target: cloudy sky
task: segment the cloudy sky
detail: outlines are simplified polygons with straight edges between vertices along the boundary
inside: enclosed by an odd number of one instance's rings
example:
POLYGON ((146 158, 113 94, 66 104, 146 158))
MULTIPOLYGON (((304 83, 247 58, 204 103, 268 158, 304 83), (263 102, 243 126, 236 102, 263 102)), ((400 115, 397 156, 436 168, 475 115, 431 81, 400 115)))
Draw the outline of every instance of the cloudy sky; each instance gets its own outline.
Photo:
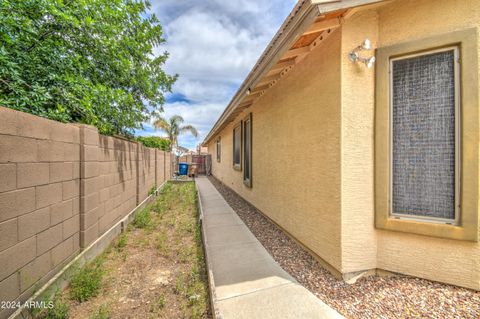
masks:
MULTIPOLYGON (((174 87, 172 94, 168 95, 164 116, 168 117, 178 113, 185 119, 185 123, 194 125, 200 133, 198 140, 188 135, 179 136, 179 144, 192 149, 201 142, 232 97, 258 58, 296 2, 295 0, 152 0, 152 9, 163 26, 167 43, 158 48, 158 52, 168 51, 171 55, 164 69, 171 74, 179 74, 179 78, 174 87)), ((155 131, 150 123, 144 123, 145 129, 137 132, 137 135, 165 135, 159 131, 155 131)))

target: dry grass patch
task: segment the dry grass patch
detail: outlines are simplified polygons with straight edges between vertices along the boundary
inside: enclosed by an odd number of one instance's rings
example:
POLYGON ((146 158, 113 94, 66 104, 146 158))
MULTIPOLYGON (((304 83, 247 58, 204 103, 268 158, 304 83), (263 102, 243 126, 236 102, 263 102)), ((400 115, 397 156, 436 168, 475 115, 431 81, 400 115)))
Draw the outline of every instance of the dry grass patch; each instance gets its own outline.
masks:
POLYGON ((134 220, 125 233, 120 235, 105 253, 90 264, 82 268, 76 286, 72 285, 61 295, 56 297, 63 310, 60 317, 52 314, 42 314, 51 318, 210 318, 208 287, 197 207, 194 183, 168 183, 155 202, 137 214, 134 220), (84 274, 94 274, 92 283, 84 274), (66 317, 64 309, 69 309, 66 317), (98 280, 99 288, 95 289, 98 280))

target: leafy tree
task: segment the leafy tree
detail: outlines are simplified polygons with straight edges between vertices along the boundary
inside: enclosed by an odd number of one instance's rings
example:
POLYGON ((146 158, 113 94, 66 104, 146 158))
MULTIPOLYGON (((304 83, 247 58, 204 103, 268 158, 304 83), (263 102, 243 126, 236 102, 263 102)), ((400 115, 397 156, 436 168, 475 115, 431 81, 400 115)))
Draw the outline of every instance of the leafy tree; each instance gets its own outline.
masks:
POLYGON ((165 73, 162 68, 168 56, 167 52, 156 56, 154 49, 164 42, 161 25, 155 15, 148 13, 150 2, 143 0, 0 0, 0 105, 65 122, 81 122, 97 126, 101 133, 112 134, 116 133, 127 134, 136 128, 141 128, 141 123, 161 112, 164 101, 164 93, 169 91, 176 78, 165 73))
POLYGON ((189 132, 195 137, 198 137, 198 131, 194 126, 190 125, 183 125, 184 119, 178 115, 174 115, 168 119, 168 120, 162 117, 158 117, 158 118, 154 123, 155 128, 162 130, 168 134, 168 138, 171 142, 171 146, 177 146, 178 136, 181 134, 189 132))
POLYGON ((171 142, 168 139, 156 136, 146 136, 148 137, 140 136, 142 137, 137 137, 137 140, 147 147, 156 148, 166 151, 170 150, 170 146, 171 142))

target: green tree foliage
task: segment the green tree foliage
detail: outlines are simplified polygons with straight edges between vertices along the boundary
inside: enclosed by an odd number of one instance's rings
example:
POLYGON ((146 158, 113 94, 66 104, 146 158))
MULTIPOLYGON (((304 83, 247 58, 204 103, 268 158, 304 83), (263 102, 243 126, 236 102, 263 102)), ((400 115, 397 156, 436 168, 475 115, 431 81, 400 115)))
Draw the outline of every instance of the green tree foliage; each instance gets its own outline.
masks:
POLYGON ((170 140, 156 136, 149 136, 147 137, 137 137, 137 141, 141 142, 144 146, 153 148, 157 148, 167 152, 170 148, 170 144, 171 144, 170 140))
POLYGON ((164 93, 169 91, 176 78, 165 73, 162 68, 168 56, 167 52, 155 55, 155 48, 165 41, 162 36, 162 28, 155 16, 149 13, 150 3, 144 0, 0 0, 0 105, 52 119, 67 122, 81 122, 97 126, 102 134, 127 134, 136 128, 141 128, 141 123, 161 112, 164 101, 164 93))

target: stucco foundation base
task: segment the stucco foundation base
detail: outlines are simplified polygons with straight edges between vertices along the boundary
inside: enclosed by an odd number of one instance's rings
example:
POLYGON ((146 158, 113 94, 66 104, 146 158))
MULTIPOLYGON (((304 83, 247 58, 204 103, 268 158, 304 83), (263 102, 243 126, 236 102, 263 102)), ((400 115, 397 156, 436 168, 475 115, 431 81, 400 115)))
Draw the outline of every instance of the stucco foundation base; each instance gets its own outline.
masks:
POLYGON ((329 271, 335 278, 339 280, 343 280, 343 274, 318 255, 313 251, 306 246, 301 242, 299 241, 284 228, 273 220, 254 205, 236 192, 230 187, 224 183, 218 178, 212 174, 213 177, 224 186, 236 194, 248 203, 253 207, 259 212, 268 220, 282 230, 287 236, 304 249, 318 261, 321 266, 329 271))
MULTIPOLYGON (((314 257, 317 262, 338 280, 342 280, 349 284, 354 284, 359 279, 364 277, 378 275, 376 276, 387 277, 398 275, 398 273, 391 272, 387 270, 377 268, 375 269, 370 269, 359 271, 342 273, 319 256, 314 252, 299 241, 294 237, 285 229, 265 214, 251 203, 242 197, 242 198, 252 206, 259 212, 267 219, 272 223, 282 230, 286 235, 310 254, 310 255, 314 257)), ((221 183, 235 193, 239 196, 241 196, 225 184, 221 183)))
MULTIPOLYGON (((113 226, 100 237, 82 251, 75 257, 70 258, 70 261, 62 268, 56 269, 50 273, 50 279, 29 298, 20 296, 19 300, 23 303, 33 301, 40 301, 45 300, 58 289, 63 289, 67 286, 70 279, 76 266, 81 266, 92 260, 101 254, 119 234, 125 231, 126 227, 133 219, 136 213, 152 202, 158 195, 160 190, 166 185, 165 181, 153 194, 149 196, 122 219, 113 226)), ((10 315, 9 319, 20 318, 31 319, 32 317, 30 309, 20 308, 10 315)), ((27 296, 27 292, 32 292, 28 291, 22 295, 27 296)))
MULTIPOLYGON (((349 275, 347 274, 343 274, 330 264, 298 240, 285 229, 253 205, 249 202, 249 204, 256 208, 256 210, 262 214, 268 220, 279 228, 291 239, 305 250, 312 256, 315 258, 320 265, 331 273, 336 279, 341 280, 345 280, 345 276, 349 275)), ((355 272, 355 274, 357 273, 359 272, 355 272)))
POLYGON ((314 257, 317 262, 338 280, 342 280, 349 284, 353 284, 359 279, 364 277, 376 275, 387 276, 391 276, 395 275, 395 274, 386 270, 380 269, 369 269, 360 271, 343 273, 338 270, 323 259, 314 252, 299 241, 294 237, 285 229, 257 208, 254 205, 247 201, 251 205, 267 219, 279 228, 291 239, 305 250, 312 256, 314 257))
POLYGON ((351 272, 347 272, 343 273, 331 265, 313 251, 307 247, 293 236, 285 229, 280 225, 270 218, 250 202, 241 196, 231 188, 216 177, 212 174, 220 183, 239 196, 257 210, 264 217, 279 228, 291 239, 304 249, 312 256, 316 259, 319 264, 328 271, 338 280, 342 280, 348 284, 354 284, 360 279, 364 277, 373 276, 388 277, 400 275, 409 276, 407 275, 379 268, 369 269, 359 271, 351 272))
POLYGON ((342 278, 346 283, 350 284, 354 284, 358 280, 364 277, 373 276, 385 277, 389 277, 401 275, 401 274, 382 269, 376 268, 377 269, 373 269, 361 271, 346 273, 342 273, 342 278))
MULTIPOLYGON (((273 220, 254 205, 236 192, 226 184, 221 182, 221 180, 212 174, 213 177, 217 179, 220 183, 239 196, 253 207, 259 212, 268 220, 282 230, 287 236, 304 249, 312 256, 315 258, 320 265, 331 273, 336 279, 341 280, 345 280, 346 282, 344 275, 350 278, 349 273, 343 274, 306 246, 303 243, 299 241, 284 228, 273 220)), ((360 271, 363 272, 367 272, 371 270, 360 271)), ((356 275, 360 272, 355 272, 356 275)))

